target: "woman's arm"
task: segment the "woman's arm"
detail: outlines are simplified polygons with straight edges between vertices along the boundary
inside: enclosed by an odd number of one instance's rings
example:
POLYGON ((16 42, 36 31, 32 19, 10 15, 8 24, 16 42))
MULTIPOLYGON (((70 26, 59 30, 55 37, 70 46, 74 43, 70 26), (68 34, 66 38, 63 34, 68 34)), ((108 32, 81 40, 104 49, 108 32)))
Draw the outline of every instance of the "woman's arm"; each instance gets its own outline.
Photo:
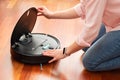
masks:
POLYGON ((53 57, 53 59, 49 61, 49 63, 56 61, 56 60, 59 60, 62 59, 68 56, 68 55, 71 55, 73 53, 83 48, 83 47, 78 45, 75 41, 73 44, 70 45, 69 47, 66 47, 66 50, 65 53, 63 52, 63 49, 48 50, 43 52, 43 55, 45 55, 45 56, 50 56, 50 57, 53 57), (63 53, 64 53, 64 54, 63 53))
POLYGON ((38 16, 45 16, 46 18, 53 19, 69 19, 78 18, 79 17, 74 8, 72 8, 65 10, 61 11, 57 11, 53 12, 49 10, 45 7, 39 7, 38 10, 38 16))

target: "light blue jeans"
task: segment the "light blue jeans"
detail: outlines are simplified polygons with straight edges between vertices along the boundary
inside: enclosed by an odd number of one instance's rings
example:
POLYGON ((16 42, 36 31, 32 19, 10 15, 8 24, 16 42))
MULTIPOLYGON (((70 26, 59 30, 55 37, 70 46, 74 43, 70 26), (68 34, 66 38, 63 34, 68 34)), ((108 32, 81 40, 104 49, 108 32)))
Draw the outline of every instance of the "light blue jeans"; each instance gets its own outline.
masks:
POLYGON ((82 61, 85 68, 90 71, 104 71, 116 69, 120 69, 120 30, 116 31, 112 31, 107 33, 106 32, 104 25, 102 24, 100 31, 98 36, 91 46, 88 48, 82 49, 86 52, 85 53, 83 56, 82 61))

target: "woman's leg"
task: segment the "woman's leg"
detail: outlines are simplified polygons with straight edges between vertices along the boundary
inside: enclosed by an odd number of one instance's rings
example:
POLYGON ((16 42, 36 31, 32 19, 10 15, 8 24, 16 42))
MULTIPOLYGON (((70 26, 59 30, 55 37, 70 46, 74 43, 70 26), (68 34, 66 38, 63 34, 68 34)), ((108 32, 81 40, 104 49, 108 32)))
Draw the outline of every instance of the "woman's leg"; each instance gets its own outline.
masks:
POLYGON ((90 71, 98 71, 111 70, 120 68, 120 29, 119 31, 115 31, 109 32, 104 35, 91 46, 86 52, 83 56, 83 64, 86 69, 90 71))

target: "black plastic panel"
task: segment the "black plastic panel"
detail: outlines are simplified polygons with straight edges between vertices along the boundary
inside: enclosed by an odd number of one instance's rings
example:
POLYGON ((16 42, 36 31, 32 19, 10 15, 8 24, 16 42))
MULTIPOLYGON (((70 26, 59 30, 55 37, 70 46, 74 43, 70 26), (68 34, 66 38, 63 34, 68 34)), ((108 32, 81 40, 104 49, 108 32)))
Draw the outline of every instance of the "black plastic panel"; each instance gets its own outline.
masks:
POLYGON ((19 38, 24 34, 27 35, 28 33, 32 33, 31 32, 34 27, 37 17, 37 12, 36 8, 31 8, 29 9, 21 16, 16 25, 13 31, 11 39, 11 44, 12 46, 15 42, 19 42, 19 38))

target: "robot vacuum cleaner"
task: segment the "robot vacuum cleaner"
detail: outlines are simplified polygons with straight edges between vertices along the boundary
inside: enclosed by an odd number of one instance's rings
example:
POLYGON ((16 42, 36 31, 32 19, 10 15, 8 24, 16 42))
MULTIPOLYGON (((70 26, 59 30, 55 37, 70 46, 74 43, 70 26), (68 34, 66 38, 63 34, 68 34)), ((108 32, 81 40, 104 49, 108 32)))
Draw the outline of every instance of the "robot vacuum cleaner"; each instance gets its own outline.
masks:
POLYGON ((26 11, 25 12, 20 18, 17 23, 12 33, 11 40, 11 55, 15 60, 25 63, 34 64, 38 64, 49 63, 47 62, 53 58, 51 57, 45 56, 41 53, 45 50, 53 49, 57 49, 60 48, 60 44, 59 40, 55 37, 51 35, 43 33, 31 33, 34 27, 37 17, 37 12, 38 12, 36 8, 32 7, 33 8, 30 8, 26 11))

